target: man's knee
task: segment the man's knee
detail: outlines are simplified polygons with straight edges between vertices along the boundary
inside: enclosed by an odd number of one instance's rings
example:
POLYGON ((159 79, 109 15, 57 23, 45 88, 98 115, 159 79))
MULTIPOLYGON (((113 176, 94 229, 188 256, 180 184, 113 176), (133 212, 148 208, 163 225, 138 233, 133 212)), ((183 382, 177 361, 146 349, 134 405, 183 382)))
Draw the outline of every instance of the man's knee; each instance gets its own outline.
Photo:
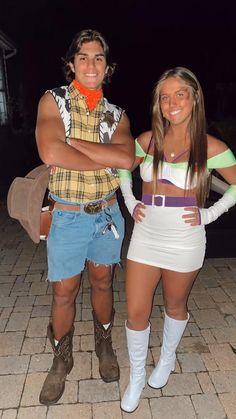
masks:
POLYGON ((112 266, 104 268, 97 266, 97 270, 96 272, 96 267, 91 271, 90 269, 89 276, 90 283, 92 288, 101 291, 107 291, 111 289, 112 287, 112 266))
POLYGON ((75 278, 73 278, 61 281, 55 282, 53 285, 53 302, 58 305, 65 305, 73 303, 79 290, 80 284, 79 276, 75 278))

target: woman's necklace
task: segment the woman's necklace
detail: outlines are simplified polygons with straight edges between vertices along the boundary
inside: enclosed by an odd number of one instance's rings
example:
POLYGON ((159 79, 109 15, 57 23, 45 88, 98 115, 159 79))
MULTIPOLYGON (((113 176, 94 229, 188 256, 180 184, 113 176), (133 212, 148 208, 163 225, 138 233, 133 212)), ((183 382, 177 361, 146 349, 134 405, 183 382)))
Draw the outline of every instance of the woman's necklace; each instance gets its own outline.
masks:
POLYGON ((169 146, 171 145, 172 147, 168 147, 171 151, 167 152, 172 160, 174 160, 178 159, 183 156, 186 152, 188 152, 190 148, 189 146, 187 147, 187 135, 184 136, 186 137, 178 140, 174 140, 170 137, 165 138, 167 142, 167 146, 169 143, 169 146), (179 149, 181 150, 182 148, 182 151, 181 151, 175 150, 175 147, 173 146, 180 146, 179 149), (184 145, 186 148, 183 148, 184 145), (170 149, 172 148, 172 150, 170 149), (174 151, 173 149, 174 147, 174 151))
POLYGON ((180 158, 184 155, 189 151, 189 147, 183 151, 176 156, 176 153, 175 152, 171 152, 170 155, 172 159, 172 163, 173 162, 180 158))

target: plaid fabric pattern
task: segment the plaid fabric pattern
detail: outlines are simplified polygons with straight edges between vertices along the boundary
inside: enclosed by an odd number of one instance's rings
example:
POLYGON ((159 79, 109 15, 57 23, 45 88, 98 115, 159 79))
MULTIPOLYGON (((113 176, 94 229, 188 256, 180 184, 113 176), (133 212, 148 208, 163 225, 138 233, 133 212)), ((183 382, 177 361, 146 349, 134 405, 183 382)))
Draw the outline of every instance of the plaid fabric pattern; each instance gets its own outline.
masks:
MULTIPOLYGON (((64 199, 75 202, 88 202, 102 199, 103 198, 116 190, 119 186, 119 178, 114 176, 103 169, 94 171, 73 171, 57 167, 50 176, 49 189, 52 193, 64 199)), ((102 97, 96 107, 92 112, 89 112, 83 96, 79 94, 72 84, 69 87, 70 100, 71 106, 71 127, 70 138, 79 138, 85 141, 100 142, 99 135, 100 121, 102 116, 105 111, 104 101, 102 97)))

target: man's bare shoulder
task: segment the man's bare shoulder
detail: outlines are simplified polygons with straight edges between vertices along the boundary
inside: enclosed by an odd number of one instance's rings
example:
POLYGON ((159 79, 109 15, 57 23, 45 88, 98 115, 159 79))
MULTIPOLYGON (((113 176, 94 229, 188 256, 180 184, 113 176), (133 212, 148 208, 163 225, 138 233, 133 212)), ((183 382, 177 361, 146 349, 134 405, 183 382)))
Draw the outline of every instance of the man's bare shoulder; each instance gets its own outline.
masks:
POLYGON ((55 100, 50 92, 45 92, 47 93, 43 94, 39 101, 38 109, 39 115, 50 115, 54 117, 56 117, 54 116, 60 117, 60 112, 55 100))
POLYGON ((130 122, 128 117, 126 113, 124 112, 123 112, 118 125, 120 127, 130 127, 130 122))
POLYGON ((51 106, 56 105, 55 99, 54 99, 52 94, 49 92, 45 92, 41 97, 39 101, 40 106, 41 105, 48 106, 53 105, 51 106))
POLYGON ((117 126, 113 134, 112 138, 112 142, 115 142, 115 138, 116 138, 122 134, 122 135, 126 135, 130 136, 130 139, 132 136, 130 130, 130 122, 128 116, 124 113, 123 113, 117 126))

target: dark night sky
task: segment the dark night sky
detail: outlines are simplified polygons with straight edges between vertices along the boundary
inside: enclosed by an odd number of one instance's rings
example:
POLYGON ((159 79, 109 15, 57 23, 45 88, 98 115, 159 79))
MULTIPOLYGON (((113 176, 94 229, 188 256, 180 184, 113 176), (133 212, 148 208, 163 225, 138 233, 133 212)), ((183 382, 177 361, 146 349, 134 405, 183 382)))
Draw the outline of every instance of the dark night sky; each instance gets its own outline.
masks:
MULTIPOLYGON (((65 53, 75 33, 84 28, 98 29, 105 35, 110 45, 113 58, 118 64, 116 73, 106 94, 110 101, 118 104, 126 109, 131 121, 134 135, 150 127, 150 107, 153 85, 163 71, 177 65, 186 66, 196 73, 203 87, 205 94, 207 113, 213 116, 216 112, 215 92, 217 83, 236 82, 236 62, 235 58, 236 42, 236 28, 233 2, 225 1, 219 2, 207 0, 172 1, 146 0, 89 1, 43 0, 38 1, 22 0, 0 0, 0 29, 10 37, 17 47, 17 55, 8 61, 9 82, 13 96, 22 87, 24 99, 34 125, 38 100, 45 90, 64 83, 60 59, 65 53)), ((232 115, 236 113, 234 100, 234 108, 230 109, 232 115)))
MULTIPOLYGON (((65 81, 61 69, 61 61, 74 35, 79 31, 86 28, 96 29, 102 32, 110 45, 113 58, 118 65, 109 89, 104 93, 110 101, 124 107, 130 119, 132 132, 134 136, 145 130, 150 129, 150 109, 153 87, 162 72, 169 68, 177 66, 186 66, 196 74, 203 88, 205 96, 207 120, 210 125, 213 120, 223 121, 236 150, 236 124, 228 123, 225 117, 236 117, 235 99, 236 95, 236 27, 235 0, 84 0, 0 0, 0 29, 10 37, 17 47, 17 54, 7 62, 9 84, 11 97, 21 100, 22 107, 26 113, 30 129, 21 132, 12 137, 11 133, 7 139, 4 152, 0 151, 0 193, 6 194, 9 186, 14 177, 24 175, 40 163, 34 137, 34 129, 39 98, 47 89, 62 85, 65 81), (229 132, 232 126, 234 130, 229 132)), ((226 245, 222 247, 222 239, 218 240, 221 248, 218 256, 226 257, 222 252, 223 248, 230 255, 232 251, 227 245, 233 241, 228 238, 226 245)), ((208 250, 215 247, 216 240, 213 234, 208 250)), ((235 235, 233 228, 233 218, 229 230, 235 235)))

